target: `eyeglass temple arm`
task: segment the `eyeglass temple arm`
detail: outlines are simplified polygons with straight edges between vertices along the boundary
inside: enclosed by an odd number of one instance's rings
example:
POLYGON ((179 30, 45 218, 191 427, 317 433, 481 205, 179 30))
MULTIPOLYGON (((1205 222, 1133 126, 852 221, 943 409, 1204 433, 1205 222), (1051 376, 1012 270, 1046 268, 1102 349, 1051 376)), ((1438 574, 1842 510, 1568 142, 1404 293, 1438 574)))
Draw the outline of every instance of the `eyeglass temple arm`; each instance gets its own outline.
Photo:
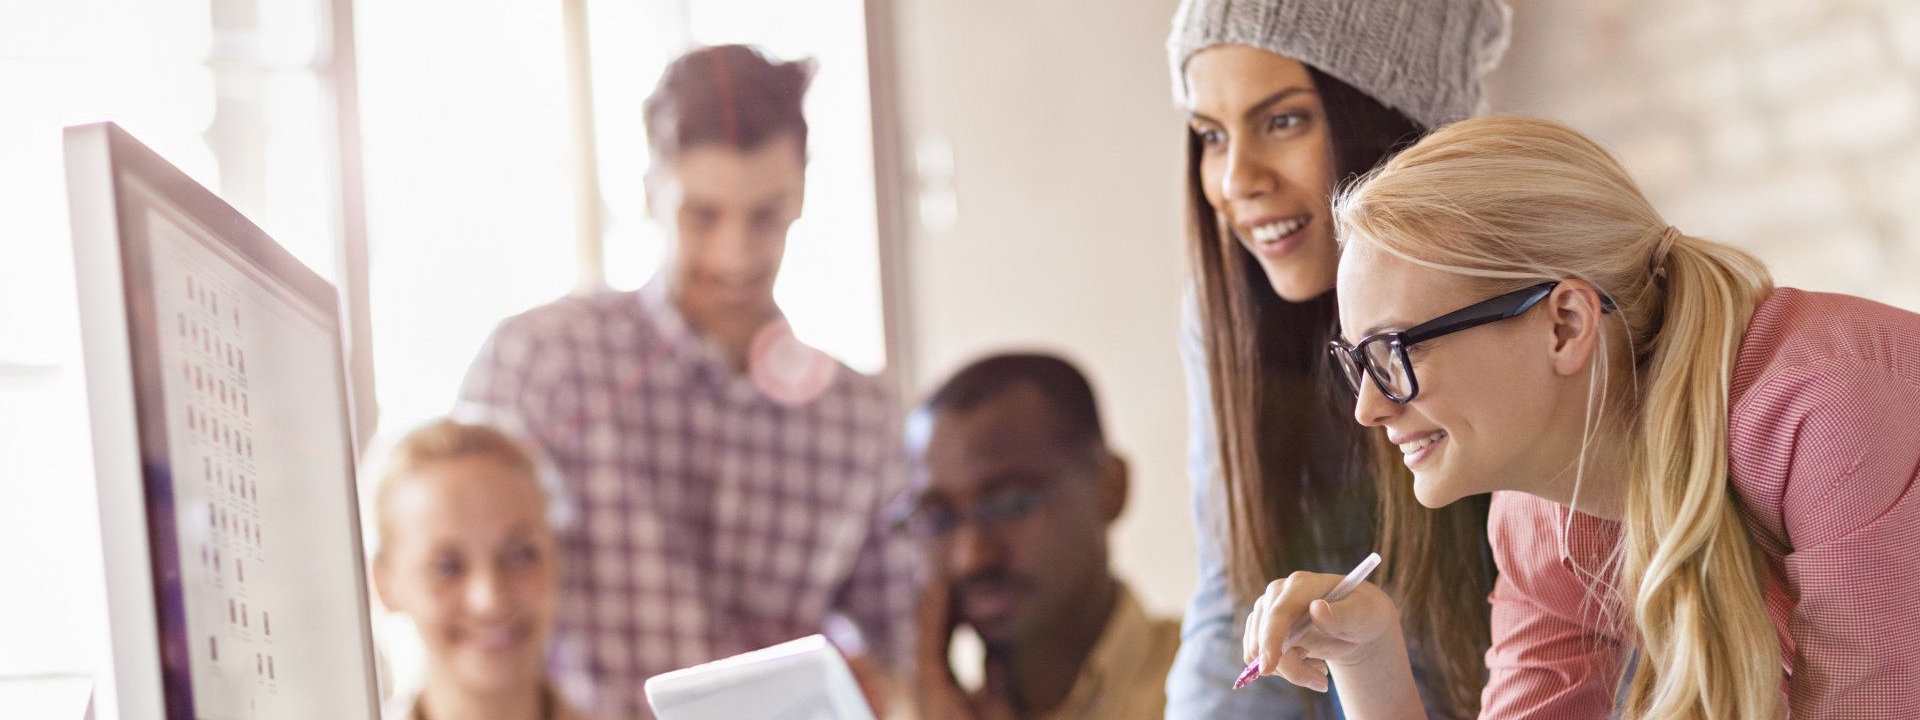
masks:
POLYGON ((1402 345, 1409 346, 1436 337, 1468 329, 1515 316, 1524 312, 1549 294, 1560 283, 1553 281, 1543 283, 1479 303, 1440 317, 1405 331, 1402 336, 1402 345))

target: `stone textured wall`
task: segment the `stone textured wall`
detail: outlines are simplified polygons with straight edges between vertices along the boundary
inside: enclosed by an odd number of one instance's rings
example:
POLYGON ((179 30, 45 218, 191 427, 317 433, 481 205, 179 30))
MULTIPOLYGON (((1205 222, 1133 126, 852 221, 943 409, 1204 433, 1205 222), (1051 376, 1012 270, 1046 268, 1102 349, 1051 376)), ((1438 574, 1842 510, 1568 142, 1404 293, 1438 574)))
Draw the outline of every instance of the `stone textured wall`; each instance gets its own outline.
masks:
POLYGON ((1686 232, 1747 247, 1769 263, 1780 285, 1857 294, 1920 311, 1920 3, 1913 0, 1514 0, 1514 45, 1493 79, 1492 110, 1546 116, 1572 124, 1595 137, 1620 157, 1669 220, 1686 232))

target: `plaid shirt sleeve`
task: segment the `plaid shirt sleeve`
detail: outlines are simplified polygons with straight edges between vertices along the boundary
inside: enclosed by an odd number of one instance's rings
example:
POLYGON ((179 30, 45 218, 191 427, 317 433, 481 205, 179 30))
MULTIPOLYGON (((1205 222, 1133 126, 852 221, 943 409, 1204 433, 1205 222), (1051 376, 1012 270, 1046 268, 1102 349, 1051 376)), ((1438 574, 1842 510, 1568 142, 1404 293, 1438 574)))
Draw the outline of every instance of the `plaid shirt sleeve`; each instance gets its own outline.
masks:
POLYGON ((528 431, 534 412, 534 398, 527 392, 532 368, 540 351, 538 341, 511 319, 500 324, 489 337, 470 366, 459 393, 456 414, 466 419, 495 423, 517 432, 528 431))
POLYGON ((553 420, 577 411, 577 403, 562 404, 557 397, 577 397, 577 393, 557 393, 552 390, 562 381, 556 372, 562 366, 559 349, 536 333, 533 319, 525 315, 503 321, 484 343, 465 376, 452 415, 463 422, 486 423, 521 440, 539 466, 553 509, 552 519, 564 526, 572 523, 580 509, 580 497, 560 478, 563 470, 556 462, 555 442, 565 443, 567 439, 555 436, 566 429, 555 429, 553 420))
POLYGON ((473 360, 460 388, 453 414, 462 421, 488 423, 526 442, 544 464, 560 459, 553 454, 578 443, 578 419, 586 408, 578 377, 569 374, 579 350, 561 330, 567 318, 551 306, 508 319, 497 325, 473 360))
POLYGON ((906 466, 896 433, 889 432, 876 472, 880 480, 868 520, 866 538, 848 580, 836 600, 836 608, 853 620, 862 632, 869 654, 898 673, 909 669, 911 660, 915 601, 918 588, 919 551, 910 537, 892 530, 891 506, 906 490, 906 466))

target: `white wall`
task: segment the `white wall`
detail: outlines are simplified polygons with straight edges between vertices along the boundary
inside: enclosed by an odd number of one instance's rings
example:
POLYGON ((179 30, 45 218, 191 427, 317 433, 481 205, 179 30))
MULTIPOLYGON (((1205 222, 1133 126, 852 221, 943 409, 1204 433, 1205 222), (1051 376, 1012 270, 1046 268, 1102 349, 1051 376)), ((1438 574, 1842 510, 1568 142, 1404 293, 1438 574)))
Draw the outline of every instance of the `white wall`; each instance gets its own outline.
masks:
POLYGON ((1493 105, 1501 111, 1544 115, 1572 124, 1613 150, 1663 212, 1680 230, 1746 247, 1768 263, 1780 285, 1856 294, 1909 309, 1920 308, 1920 119, 1920 4, 1907 0, 1808 2, 1801 0, 1696 0, 1680 3, 1633 0, 1520 0, 1515 3, 1515 38, 1502 69, 1492 78, 1493 105))
POLYGON ((1134 480, 1130 507, 1114 534, 1117 571, 1154 611, 1177 616, 1196 578, 1194 548, 1184 469, 1186 403, 1176 343, 1184 257, 1181 233, 1184 121, 1173 108, 1163 48, 1175 0, 1116 3, 1087 0, 900 0, 894 4, 905 140, 923 170, 906 196, 924 206, 909 223, 907 288, 913 365, 902 369, 921 394, 967 361, 999 348, 1047 349, 1064 353, 1085 368, 1096 386, 1111 443, 1132 461, 1134 480))

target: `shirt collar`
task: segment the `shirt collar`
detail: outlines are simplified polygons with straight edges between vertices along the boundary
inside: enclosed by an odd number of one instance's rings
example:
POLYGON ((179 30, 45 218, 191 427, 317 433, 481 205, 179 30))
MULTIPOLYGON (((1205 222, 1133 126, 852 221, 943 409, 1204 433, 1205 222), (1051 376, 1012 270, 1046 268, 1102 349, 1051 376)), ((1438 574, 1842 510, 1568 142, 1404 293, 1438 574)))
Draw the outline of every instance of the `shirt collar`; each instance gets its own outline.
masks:
MULTIPOLYGON (((546 720, 580 720, 580 716, 575 713, 567 703, 558 697, 549 684, 542 682, 539 691, 541 696, 542 714, 546 720)), ((416 692, 401 705, 407 709, 404 717, 408 720, 430 720, 424 710, 422 692, 416 692)))
POLYGON ((673 353, 706 368, 718 384, 727 386, 739 381, 725 352, 718 344, 703 336, 694 329, 672 299, 669 289, 670 281, 663 272, 655 275, 637 292, 637 300, 642 312, 650 321, 654 331, 673 353))
POLYGON ((698 338, 670 296, 669 289, 670 282, 664 273, 658 273, 641 287, 637 294, 637 301, 643 312, 652 322, 655 332, 671 345, 678 347, 695 342, 698 338))
POLYGON ((1559 556, 1562 562, 1587 579, 1604 578, 1611 584, 1617 571, 1617 554, 1622 536, 1620 523, 1574 510, 1563 504, 1555 503, 1556 536, 1559 541, 1559 556))
POLYGON ((1050 717, 1084 717, 1086 709, 1105 695, 1117 691, 1115 683, 1127 683, 1151 671, 1152 656, 1142 650, 1155 644, 1153 623, 1125 583, 1117 581, 1116 601, 1099 638, 1084 662, 1066 698, 1050 717))

